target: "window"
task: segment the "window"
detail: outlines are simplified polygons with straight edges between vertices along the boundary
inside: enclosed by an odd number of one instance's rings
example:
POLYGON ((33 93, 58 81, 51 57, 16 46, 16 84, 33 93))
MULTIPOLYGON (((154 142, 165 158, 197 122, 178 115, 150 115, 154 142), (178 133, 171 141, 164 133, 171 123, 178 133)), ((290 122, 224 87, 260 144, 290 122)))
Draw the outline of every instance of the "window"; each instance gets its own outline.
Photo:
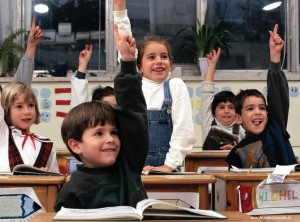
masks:
MULTIPOLYGON (((176 35, 180 30, 196 25, 196 19, 202 20, 207 5, 209 9, 209 23, 222 19, 226 28, 232 32, 232 36, 228 36, 230 47, 229 52, 230 56, 222 55, 217 67, 218 70, 263 70, 269 68, 268 30, 272 30, 275 23, 279 23, 279 34, 285 38, 287 51, 283 54, 284 64, 283 68, 295 71, 300 69, 299 47, 300 41, 293 41, 298 38, 299 22, 299 13, 300 7, 297 0, 283 1, 278 8, 268 11, 261 10, 264 6, 273 2, 272 0, 170 0, 127 0, 128 15, 131 21, 133 33, 138 42, 146 35, 150 33, 166 36, 172 46, 176 45, 176 35), (294 14, 292 9, 297 9, 294 14)), ((0 1, 1 15, 1 30, 0 41, 6 31, 7 27, 30 27, 30 20, 33 15, 37 16, 39 24, 45 32, 45 37, 40 44, 36 53, 36 70, 52 70, 55 63, 68 62, 69 70, 78 66, 78 54, 83 49, 85 44, 93 44, 93 55, 88 69, 97 72, 111 73, 111 69, 117 67, 115 47, 113 40, 113 19, 112 15, 113 1, 109 0, 26 0, 12 1, 0 1), (44 3, 49 5, 49 12, 42 14, 35 12, 33 6, 38 3, 44 3), (17 12, 9 14, 7 8, 17 8, 17 12), (19 16, 24 16, 25 25, 20 23, 23 19, 19 16), (17 2, 24 2, 22 7, 17 2)), ((183 67, 187 65, 195 66, 194 59, 189 52, 177 50, 173 47, 174 65, 183 67)))

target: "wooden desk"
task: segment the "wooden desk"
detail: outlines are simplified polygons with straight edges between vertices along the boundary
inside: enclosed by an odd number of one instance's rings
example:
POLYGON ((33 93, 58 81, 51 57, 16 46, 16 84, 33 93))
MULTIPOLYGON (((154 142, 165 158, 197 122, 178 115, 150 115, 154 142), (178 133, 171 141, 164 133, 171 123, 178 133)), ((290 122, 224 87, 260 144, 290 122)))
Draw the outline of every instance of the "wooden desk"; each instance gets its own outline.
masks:
POLYGON ((199 193, 200 200, 199 201, 199 209, 210 209, 209 204, 209 195, 208 188, 209 184, 217 182, 216 181, 215 177, 211 175, 197 175, 143 175, 142 178, 145 188, 147 192, 195 192, 199 193))
POLYGON ((60 186, 65 182, 65 176, 25 176, 21 175, 23 176, 0 176, 0 186, 1 188, 24 187, 32 187, 34 190, 41 203, 47 212, 54 212, 54 207, 59 190, 60 186))
POLYGON ((192 152, 186 155, 184 167, 185 167, 185 171, 190 172, 197 172, 199 166, 203 166, 208 167, 208 166, 221 167, 228 166, 227 162, 225 161, 225 157, 227 156, 229 151, 202 151, 200 152, 192 152))
MULTIPOLYGON (((268 173, 252 173, 248 175, 247 173, 239 173, 227 172, 225 173, 218 173, 213 175, 218 179, 214 185, 215 187, 214 192, 215 208, 212 208, 218 211, 226 210, 229 211, 237 211, 239 206, 238 193, 235 188, 239 185, 256 186, 260 183, 267 178, 268 173)), ((300 172, 296 172, 290 174, 286 176, 286 179, 293 179, 300 180, 300 172)))
MULTIPOLYGON (((220 212, 218 212, 229 218, 227 219, 211 219, 200 220, 200 221, 213 222, 226 222, 235 221, 239 222, 248 221, 253 221, 250 216, 247 215, 239 212, 237 211, 224 211, 220 212)), ((55 213, 39 213, 39 214, 35 216, 31 219, 28 221, 33 222, 51 222, 55 215, 55 213)), ((170 220, 168 221, 179 222, 199 222, 199 220, 200 219, 191 220, 187 220, 173 219, 175 220, 170 220)), ((166 222, 166 220, 146 220, 144 221, 151 222, 166 222)), ((103 220, 99 221, 97 222, 104 222, 103 220)), ((113 220, 108 221, 111 222, 113 222, 113 220)), ((254 221, 258 221, 260 220, 256 220, 254 221)), ((121 220, 117 221, 120 222, 120 221, 121 220)), ((137 220, 133 221, 136 222, 136 221, 137 220)))

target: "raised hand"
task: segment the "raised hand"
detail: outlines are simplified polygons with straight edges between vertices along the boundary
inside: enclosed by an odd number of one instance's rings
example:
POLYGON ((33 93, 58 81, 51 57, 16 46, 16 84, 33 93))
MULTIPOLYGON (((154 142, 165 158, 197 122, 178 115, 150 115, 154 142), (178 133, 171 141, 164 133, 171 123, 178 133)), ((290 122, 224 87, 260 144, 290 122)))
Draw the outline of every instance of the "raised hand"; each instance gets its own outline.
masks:
POLYGON ((126 34, 122 35, 119 35, 119 32, 118 27, 115 23, 114 28, 114 35, 116 43, 121 55, 121 59, 124 61, 131 61, 135 60, 136 43, 134 38, 130 35, 126 34))
POLYGON ((221 48, 218 48, 218 51, 214 50, 210 53, 207 56, 207 60, 208 66, 205 78, 205 81, 213 82, 214 80, 214 76, 215 68, 219 58, 221 52, 221 48))
POLYGON ((218 48, 216 52, 216 50, 214 50, 210 53, 207 56, 208 67, 209 66, 216 66, 217 63, 221 52, 221 48, 218 48))
POLYGON ((269 31, 270 35, 269 43, 270 51, 270 58, 272 62, 276 63, 280 62, 280 58, 282 49, 284 45, 284 42, 278 34, 277 35, 278 29, 278 25, 277 23, 274 27, 273 31, 269 31))
POLYGON ((39 26, 36 26, 36 17, 33 17, 31 27, 28 38, 27 42, 26 55, 30 57, 34 57, 36 48, 37 46, 40 42, 43 35, 43 33, 39 26))
POLYGON ((92 45, 86 45, 84 50, 81 51, 79 55, 79 64, 78 71, 81 71, 79 72, 85 73, 86 72, 87 66, 90 60, 92 52, 92 45))

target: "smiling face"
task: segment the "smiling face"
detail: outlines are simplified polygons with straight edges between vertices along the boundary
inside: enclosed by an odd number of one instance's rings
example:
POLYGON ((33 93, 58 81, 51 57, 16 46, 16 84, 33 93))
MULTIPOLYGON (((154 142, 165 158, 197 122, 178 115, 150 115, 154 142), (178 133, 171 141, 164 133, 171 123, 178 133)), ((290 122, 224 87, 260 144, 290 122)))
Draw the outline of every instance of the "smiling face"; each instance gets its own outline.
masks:
POLYGON ((215 110, 215 117, 218 121, 219 122, 224 126, 230 126, 235 120, 235 115, 234 104, 230 102, 222 102, 218 104, 215 110))
POLYGON ((141 62, 140 71, 144 77, 153 81, 157 82, 161 82, 164 80, 171 70, 171 64, 167 48, 162 44, 154 42, 150 42, 146 47, 141 62))
POLYGON ((116 160, 120 150, 120 141, 117 132, 116 126, 107 123, 103 126, 99 125, 86 129, 83 134, 81 141, 75 141, 72 139, 70 140, 69 145, 75 153, 79 155, 85 167, 95 168, 104 167, 108 167, 114 164, 116 160))
POLYGON ((261 134, 264 130, 268 121, 268 119, 265 101, 262 98, 254 96, 247 96, 244 101, 241 112, 241 115, 237 115, 236 118, 236 122, 242 125, 243 127, 246 131, 255 135, 261 134))
POLYGON ((25 97, 24 93, 22 93, 17 96, 15 100, 12 104, 10 108, 10 114, 11 124, 17 128, 22 130, 29 131, 31 125, 35 122, 36 118, 36 109, 34 101, 32 99, 26 100, 25 101, 25 97))

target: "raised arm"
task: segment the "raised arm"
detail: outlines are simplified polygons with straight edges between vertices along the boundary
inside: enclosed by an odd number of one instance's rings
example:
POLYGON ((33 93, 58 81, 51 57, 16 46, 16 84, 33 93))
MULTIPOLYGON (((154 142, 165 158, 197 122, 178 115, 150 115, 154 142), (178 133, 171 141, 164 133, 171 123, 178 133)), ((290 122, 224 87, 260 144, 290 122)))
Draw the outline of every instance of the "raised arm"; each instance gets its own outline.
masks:
POLYGON ((215 88, 214 76, 216 65, 218 61, 221 51, 219 47, 217 51, 215 51, 215 50, 207 55, 207 60, 208 66, 205 78, 201 85, 201 98, 200 117, 201 121, 202 137, 203 144, 207 136, 210 129, 211 124, 214 118, 211 111, 211 104, 213 100, 214 96, 214 86, 215 88))
POLYGON ((148 126, 146 102, 145 101, 142 90, 141 77, 137 72, 135 55, 136 47, 135 39, 130 35, 119 35, 118 28, 116 24, 114 27, 115 40, 121 55, 121 70, 117 75, 114 81, 114 86, 117 103, 115 109, 117 113, 118 123, 118 129, 120 133, 121 147, 121 152, 124 152, 130 166, 131 170, 139 174, 142 170, 147 155, 149 139, 148 138, 148 126))
POLYGON ((14 81, 17 82, 22 82, 28 86, 30 86, 32 81, 32 77, 34 69, 34 58, 37 45, 39 44, 43 35, 43 33, 39 26, 36 26, 36 17, 33 17, 31 27, 28 38, 27 43, 26 51, 25 54, 21 60, 17 71, 14 76, 14 81))
POLYGON ((87 101, 88 99, 88 87, 87 89, 88 82, 86 78, 86 76, 87 66, 90 60, 92 53, 92 45, 86 45, 84 50, 81 51, 79 55, 79 64, 78 69, 75 74, 71 79, 72 90, 71 91, 71 107, 75 107, 77 105, 87 101))
POLYGON ((284 73, 281 69, 281 62, 280 64, 281 56, 281 52, 285 43, 277 33, 278 31, 278 27, 277 23, 274 27, 274 30, 269 32, 270 34, 269 44, 270 50, 270 68, 268 71, 267 80, 268 92, 267 96, 268 104, 268 112, 270 116, 277 119, 283 128, 283 130, 286 130, 288 118, 289 108, 289 88, 288 83, 286 77, 284 73))

